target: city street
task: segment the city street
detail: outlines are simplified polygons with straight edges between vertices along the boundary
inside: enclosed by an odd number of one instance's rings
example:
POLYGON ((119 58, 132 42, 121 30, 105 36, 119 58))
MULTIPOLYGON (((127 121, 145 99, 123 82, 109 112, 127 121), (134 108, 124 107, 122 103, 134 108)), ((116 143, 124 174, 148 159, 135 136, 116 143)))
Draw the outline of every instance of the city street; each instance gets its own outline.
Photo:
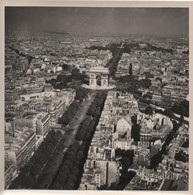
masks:
POLYGON ((34 185, 35 189, 45 189, 49 188, 56 173, 61 163, 67 149, 73 142, 75 138, 76 133, 80 124, 84 119, 87 112, 91 104, 94 99, 96 92, 92 92, 90 96, 83 101, 81 106, 77 113, 72 120, 70 124, 70 125, 65 127, 65 132, 59 143, 51 156, 50 160, 47 163, 43 169, 41 174, 38 179, 35 186, 34 185))

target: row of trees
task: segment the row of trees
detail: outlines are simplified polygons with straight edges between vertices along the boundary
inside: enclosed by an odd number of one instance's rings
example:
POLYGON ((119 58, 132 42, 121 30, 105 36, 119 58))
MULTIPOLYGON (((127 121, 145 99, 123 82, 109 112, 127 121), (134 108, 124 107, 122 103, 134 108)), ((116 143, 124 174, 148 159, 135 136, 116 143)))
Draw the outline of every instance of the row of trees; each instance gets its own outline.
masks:
POLYGON ((153 113, 153 108, 151 106, 147 106, 145 110, 145 114, 147 114, 152 115, 153 113))
POLYGON ((160 47, 154 46, 149 43, 147 43, 147 48, 146 46, 145 50, 152 51, 153 50, 154 51, 158 51, 159 52, 160 51, 164 53, 173 53, 174 52, 173 49, 169 49, 160 47))
POLYGON ((75 102, 74 100, 71 104, 61 117, 58 118, 58 123, 61 124, 68 125, 74 116, 77 112, 77 111, 80 107, 81 104, 75 100, 75 102))
POLYGON ((149 89, 152 84, 150 79, 146 78, 144 79, 142 79, 138 81, 139 88, 140 87, 149 89))
POLYGON ((109 62, 107 63, 107 67, 109 67, 109 70, 110 76, 113 76, 113 78, 116 72, 118 63, 120 60, 123 52, 122 49, 118 48, 121 44, 113 43, 112 43, 108 45, 109 50, 111 51, 113 56, 109 62))
MULTIPOLYGON (((146 114, 152 115, 154 110, 155 110, 156 113, 159 113, 163 115, 168 116, 168 117, 176 120, 179 121, 180 125, 181 124, 183 123, 188 124, 188 122, 184 120, 184 114, 183 112, 178 114, 181 115, 180 118, 176 116, 175 115, 172 108, 173 108, 173 106, 170 110, 170 108, 166 108, 165 110, 158 109, 154 109, 150 106, 147 106, 145 110, 143 111, 141 109, 141 112, 143 112, 146 114)), ((187 106, 188 105, 187 107, 186 107, 189 112, 189 110, 189 102, 185 100, 187 102, 188 102, 187 106)), ((147 100, 143 102, 147 103, 149 102, 145 102, 149 100, 147 100)))
MULTIPOLYGON (((81 124, 77 132, 75 141, 74 142, 68 150, 65 156, 64 157, 62 162, 50 187, 50 189, 63 189, 67 190, 77 189, 79 186, 83 172, 84 163, 85 163, 87 157, 89 146, 91 141, 97 124, 100 117, 100 112, 94 114, 89 112, 89 116, 87 113, 87 115, 81 124)), ((98 107, 100 107, 104 106, 105 97, 107 97, 103 94, 100 94, 100 91, 96 96, 94 101, 92 102, 97 102, 98 107)), ((93 103, 91 106, 92 107, 93 103)))
POLYGON ((92 118, 88 116, 87 116, 80 125, 80 126, 77 132, 76 136, 76 140, 80 141, 85 140, 87 140, 90 135, 89 133, 91 129, 92 131, 93 125, 92 123, 91 125, 92 118))
POLYGON ((87 97, 89 90, 84 88, 79 88, 77 89, 76 90, 76 94, 75 99, 81 101, 85 98, 87 97))
POLYGON ((86 89, 78 89, 77 88, 76 93, 75 99, 61 117, 58 118, 58 123, 61 124, 68 125, 74 116, 77 112, 77 111, 80 107, 81 106, 81 102, 86 98, 88 94, 88 90, 86 89))
POLYGON ((177 116, 175 116, 171 109, 167 108, 169 109, 165 109, 164 111, 160 110, 156 109, 158 110, 155 110, 156 112, 164 115, 169 117, 170 118, 174 119, 178 121, 179 121, 180 124, 184 123, 187 124, 189 124, 187 123, 189 122, 184 120, 184 116, 182 114, 179 119, 177 116))
POLYGON ((45 82, 50 83, 51 83, 54 88, 57 89, 62 89, 68 87, 68 83, 71 83, 73 81, 81 81, 81 83, 85 83, 85 81, 87 77, 85 74, 81 74, 77 68, 76 68, 71 71, 71 75, 64 75, 62 74, 58 75, 56 79, 54 79, 54 78, 48 81, 45 82))
POLYGON ((115 53, 112 59, 110 60, 108 64, 107 64, 109 68, 109 72, 110 76, 113 76, 113 78, 115 74, 117 69, 118 62, 120 61, 122 53, 120 52, 122 51, 117 51, 116 55, 115 53))
POLYGON ((133 68, 132 63, 130 63, 129 68, 129 75, 132 76, 133 74, 133 68))
POLYGON ((133 83, 137 82, 134 80, 134 76, 130 75, 126 75, 128 76, 122 76, 119 78, 117 80, 124 83, 133 83))
POLYGON ((59 168, 53 181, 50 187, 50 189, 64 189, 68 190, 69 189, 73 189, 78 185, 80 168, 83 163, 84 153, 84 152, 86 148, 86 144, 84 143, 81 144, 77 141, 75 141, 69 148, 62 161, 62 163, 59 168))
POLYGON ((101 113, 100 112, 103 106, 104 100, 106 97, 106 93, 100 92, 98 92, 97 95, 96 95, 94 100, 87 112, 87 115, 92 116, 93 116, 97 113, 101 113))
POLYGON ((177 102, 173 105, 171 109, 174 113, 188 117, 189 117, 189 101, 185 100, 184 100, 180 102, 177 102))
POLYGON ((120 162, 122 167, 120 180, 118 184, 115 188, 115 190, 123 190, 127 184, 128 184, 130 180, 134 175, 133 176, 130 172, 130 174, 128 174, 128 169, 133 163, 134 151, 132 150, 123 150, 119 148, 115 150, 115 156, 117 157, 121 157, 120 162))
POLYGON ((55 147, 59 141, 62 135, 60 131, 54 132, 56 131, 50 131, 46 137, 43 142, 35 152, 34 154, 28 162, 28 163, 24 165, 24 166, 20 171, 19 176, 14 180, 10 186, 10 189, 32 189, 35 183, 38 176, 41 172, 44 166, 51 157, 51 155, 54 151, 55 147))
POLYGON ((134 89, 133 90, 133 91, 137 91, 140 88, 144 88, 149 89, 152 84, 150 79, 147 78, 138 80, 137 82, 135 78, 135 77, 130 74, 131 75, 123 76, 117 79, 119 81, 125 83, 129 83, 130 85, 129 89, 130 88, 134 89))
POLYGON ((175 160, 180 161, 186 163, 184 162, 188 162, 189 158, 189 155, 184 152, 182 151, 184 150, 180 150, 179 152, 175 154, 175 160))
POLYGON ((79 141, 86 140, 91 136, 92 132, 93 129, 97 119, 100 114, 102 110, 104 101, 106 97, 106 94, 102 92, 98 92, 93 102, 90 106, 90 107, 87 112, 87 116, 86 117, 81 124, 76 135, 76 139, 79 141))

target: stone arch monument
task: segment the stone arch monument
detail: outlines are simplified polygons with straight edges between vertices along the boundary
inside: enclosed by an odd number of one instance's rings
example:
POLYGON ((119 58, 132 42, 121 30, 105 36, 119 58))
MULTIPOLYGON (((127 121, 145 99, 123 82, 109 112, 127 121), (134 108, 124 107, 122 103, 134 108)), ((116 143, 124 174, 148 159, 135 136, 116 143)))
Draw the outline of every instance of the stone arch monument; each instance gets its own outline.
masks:
POLYGON ((99 86, 103 88, 107 87, 108 89, 109 83, 109 72, 108 68, 102 67, 94 67, 90 69, 89 74, 89 86, 92 87, 97 87, 97 76, 100 76, 101 78, 101 86, 99 86))

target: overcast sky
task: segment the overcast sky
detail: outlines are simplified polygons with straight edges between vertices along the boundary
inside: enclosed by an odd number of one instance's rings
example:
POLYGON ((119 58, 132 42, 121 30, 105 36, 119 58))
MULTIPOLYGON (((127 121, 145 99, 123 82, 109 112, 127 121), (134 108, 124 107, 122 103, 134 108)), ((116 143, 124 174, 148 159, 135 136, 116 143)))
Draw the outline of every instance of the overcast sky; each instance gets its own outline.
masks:
POLYGON ((189 24, 188 15, 188 9, 184 8, 72 8, 42 7, 7 7, 5 10, 5 21, 6 27, 14 29, 29 30, 52 31, 59 32, 92 33, 99 33, 122 34, 126 35, 135 34, 163 36, 180 35, 184 36, 188 36, 188 22, 189 24))

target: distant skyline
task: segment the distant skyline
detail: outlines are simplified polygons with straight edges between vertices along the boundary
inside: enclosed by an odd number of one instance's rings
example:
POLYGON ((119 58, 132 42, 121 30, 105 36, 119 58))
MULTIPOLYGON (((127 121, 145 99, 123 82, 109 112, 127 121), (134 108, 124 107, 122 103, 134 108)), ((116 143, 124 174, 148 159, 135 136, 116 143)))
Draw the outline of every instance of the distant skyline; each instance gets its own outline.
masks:
POLYGON ((188 37, 189 25, 189 12, 188 8, 103 8, 69 7, 5 7, 5 23, 6 29, 11 29, 33 31, 31 30, 58 32, 62 32, 88 34, 105 34, 128 35, 139 35, 172 36, 181 36, 188 37))

